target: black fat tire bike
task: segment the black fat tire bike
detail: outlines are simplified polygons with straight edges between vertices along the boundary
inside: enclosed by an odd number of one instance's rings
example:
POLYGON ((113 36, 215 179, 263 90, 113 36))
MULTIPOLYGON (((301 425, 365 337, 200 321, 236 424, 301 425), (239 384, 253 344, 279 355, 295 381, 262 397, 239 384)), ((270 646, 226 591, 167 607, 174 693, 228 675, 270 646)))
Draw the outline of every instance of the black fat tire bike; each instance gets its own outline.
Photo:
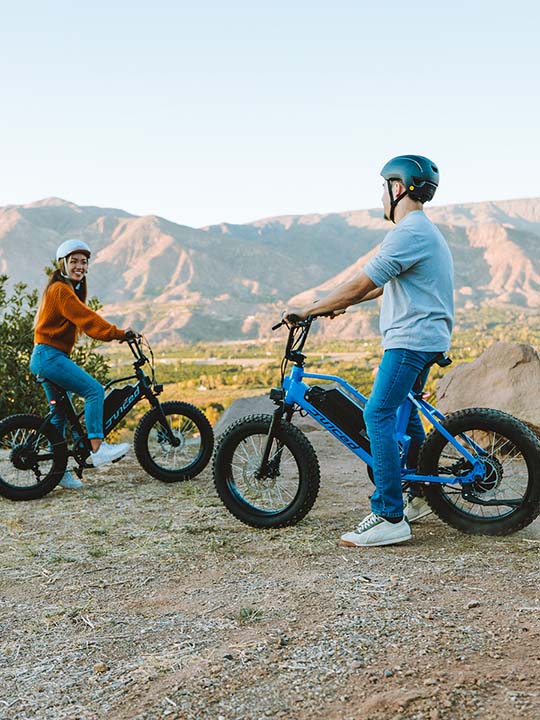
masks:
MULTIPOLYGON (((107 383, 104 407, 104 431, 106 437, 141 399, 146 399, 152 407, 140 420, 134 434, 134 448, 137 459, 143 469, 157 480, 170 483, 192 479, 206 467, 212 455, 214 440, 212 427, 203 412, 194 405, 180 401, 168 401, 161 403, 158 398, 164 387, 155 380, 153 354, 148 343, 140 336, 130 333, 126 340, 134 356, 134 374, 107 383), (147 364, 151 367, 150 377, 141 368, 147 364), (113 387, 135 378, 136 383, 113 387), (143 347, 150 353, 151 360, 143 353, 143 347)), ((55 385, 58 396, 45 417, 28 414, 11 415, 0 422, 0 495, 15 501, 37 499, 49 493, 61 480, 70 457, 76 461, 75 473, 81 478, 84 470, 92 467, 88 462, 91 446, 81 421, 83 413, 76 411, 68 392, 55 385), (65 413, 67 436, 62 438, 52 421, 59 408, 65 413)))

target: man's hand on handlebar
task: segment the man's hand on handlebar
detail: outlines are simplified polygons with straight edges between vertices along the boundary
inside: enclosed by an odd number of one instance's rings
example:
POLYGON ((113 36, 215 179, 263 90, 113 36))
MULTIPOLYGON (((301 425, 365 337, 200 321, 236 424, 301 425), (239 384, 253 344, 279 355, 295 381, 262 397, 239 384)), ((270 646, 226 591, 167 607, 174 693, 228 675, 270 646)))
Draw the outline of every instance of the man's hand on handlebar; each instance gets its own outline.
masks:
POLYGON ((346 312, 346 309, 334 310, 323 312, 313 308, 309 308, 309 310, 285 310, 282 317, 284 322, 290 325, 295 325, 310 317, 328 317, 331 319, 346 312))
POLYGON ((283 312, 282 317, 283 321, 288 325, 296 325, 307 318, 308 314, 298 310, 287 309, 283 312))

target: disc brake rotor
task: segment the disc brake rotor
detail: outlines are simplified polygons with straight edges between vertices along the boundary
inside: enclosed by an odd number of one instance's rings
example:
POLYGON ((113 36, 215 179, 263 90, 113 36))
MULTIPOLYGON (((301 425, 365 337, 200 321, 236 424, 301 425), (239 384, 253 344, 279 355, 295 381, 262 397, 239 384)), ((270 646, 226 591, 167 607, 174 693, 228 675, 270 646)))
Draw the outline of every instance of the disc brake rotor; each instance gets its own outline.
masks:
POLYGON ((476 480, 473 484, 473 490, 480 494, 495 491, 500 485, 503 478, 503 466, 497 458, 491 456, 482 458, 484 464, 485 470, 484 476, 480 480, 476 480))

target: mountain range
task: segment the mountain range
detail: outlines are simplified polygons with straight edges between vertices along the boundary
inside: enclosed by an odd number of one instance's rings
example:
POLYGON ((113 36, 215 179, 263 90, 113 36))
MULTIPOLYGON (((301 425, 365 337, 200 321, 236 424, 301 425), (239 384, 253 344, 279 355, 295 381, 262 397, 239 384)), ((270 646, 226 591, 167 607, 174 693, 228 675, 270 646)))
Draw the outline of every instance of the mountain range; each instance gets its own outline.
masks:
MULTIPOLYGON (((198 229, 178 224, 157 216, 137 216, 118 209, 81 206, 55 197, 29 204, 0 207, 0 273, 8 275, 10 284, 23 281, 30 287, 42 289, 46 279, 44 268, 50 266, 57 246, 68 237, 81 237, 94 249, 89 274, 90 295, 96 295, 103 304, 103 315, 123 328, 129 326, 143 330, 154 341, 238 340, 267 337, 285 305, 311 300, 357 273, 374 253, 391 225, 383 219, 381 209, 337 213, 274 217, 240 225, 225 223, 198 229)), ((455 260, 456 307, 463 308, 491 305, 514 305, 532 308, 540 307, 540 198, 426 207, 426 212, 447 238, 455 260)), ((320 323, 320 332, 349 338, 376 332, 376 314, 361 307, 331 322, 320 323)))

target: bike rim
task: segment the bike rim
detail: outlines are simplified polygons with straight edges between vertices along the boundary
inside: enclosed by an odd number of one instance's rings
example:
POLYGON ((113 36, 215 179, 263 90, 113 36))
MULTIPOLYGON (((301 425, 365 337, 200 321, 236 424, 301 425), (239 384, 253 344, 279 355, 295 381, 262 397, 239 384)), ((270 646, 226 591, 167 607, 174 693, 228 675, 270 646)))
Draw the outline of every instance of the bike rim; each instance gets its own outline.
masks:
POLYGON ((268 436, 264 434, 255 434, 247 437, 236 446, 230 462, 230 471, 228 482, 231 491, 238 501, 245 505, 249 505, 252 510, 264 515, 271 515, 279 513, 289 508, 296 498, 300 487, 300 474, 296 460, 290 449, 275 439, 272 444, 268 464, 272 471, 261 477, 259 471, 268 436))
POLYGON ((22 489, 36 486, 44 482, 53 470, 54 458, 51 454, 50 443, 45 435, 38 435, 34 429, 16 428, 0 437, 0 479, 3 483, 12 487, 22 489), (35 453, 35 461, 29 469, 17 468, 13 461, 14 455, 26 447, 31 447, 35 453), (39 457, 48 455, 48 458, 39 457))
MULTIPOLYGON (((488 506, 477 504, 462 497, 462 486, 443 485, 440 489, 443 497, 461 513, 476 520, 489 522, 506 517, 515 512, 519 506, 504 505, 504 501, 508 500, 525 502, 529 486, 529 469, 522 451, 511 439, 494 431, 472 429, 455 438, 469 452, 483 461, 485 469, 484 478, 467 486, 473 496, 485 501, 496 501, 501 504, 488 506)), ((439 474, 459 474, 459 468, 463 463, 463 456, 448 442, 442 451, 439 461, 439 474)), ((462 467, 461 473, 469 472, 470 467, 462 467)))
POLYGON ((167 420, 173 434, 180 442, 178 446, 174 446, 170 441, 165 430, 158 421, 154 426, 148 436, 148 450, 151 460, 162 469, 173 471, 183 470, 195 464, 201 456, 203 449, 203 441, 199 430, 195 422, 186 416, 179 414, 167 415, 167 420))

